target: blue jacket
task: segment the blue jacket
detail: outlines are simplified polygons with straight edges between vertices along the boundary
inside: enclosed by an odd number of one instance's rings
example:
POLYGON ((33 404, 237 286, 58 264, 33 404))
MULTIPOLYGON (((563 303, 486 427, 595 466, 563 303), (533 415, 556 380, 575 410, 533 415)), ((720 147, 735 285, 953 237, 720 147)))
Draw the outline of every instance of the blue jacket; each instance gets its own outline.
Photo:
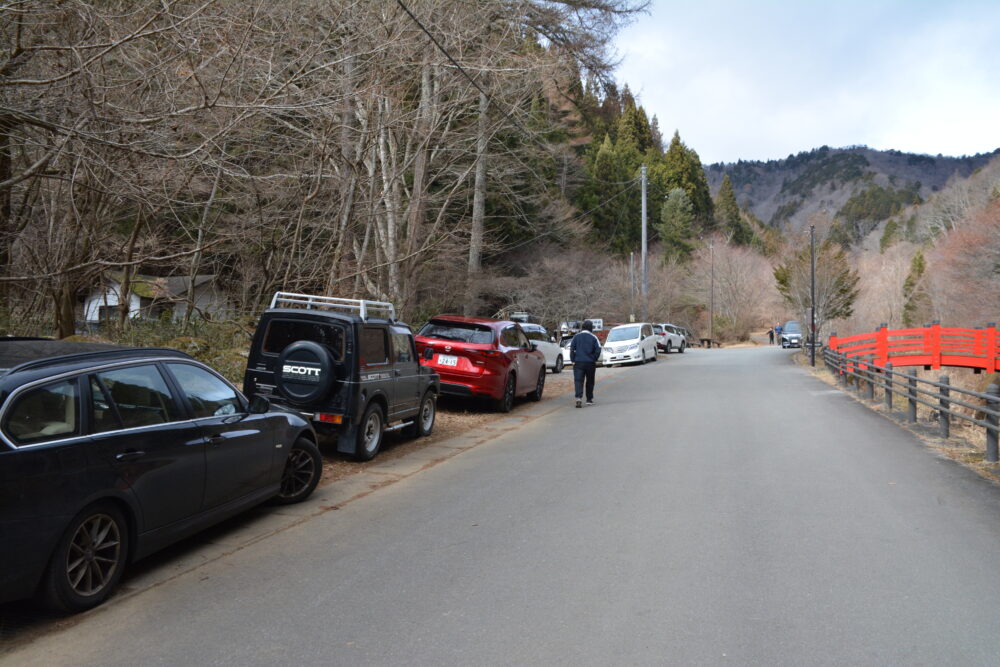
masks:
POLYGON ((573 363, 596 363, 600 356, 602 347, 598 338, 591 332, 584 330, 574 336, 571 342, 570 349, 570 358, 573 363))

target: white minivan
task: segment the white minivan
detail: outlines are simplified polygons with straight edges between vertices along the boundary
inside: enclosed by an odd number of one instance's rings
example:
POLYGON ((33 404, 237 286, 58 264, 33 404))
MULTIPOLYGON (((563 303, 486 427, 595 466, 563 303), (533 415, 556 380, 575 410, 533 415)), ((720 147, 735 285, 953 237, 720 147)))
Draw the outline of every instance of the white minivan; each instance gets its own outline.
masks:
POLYGON ((657 360, 657 340, 650 323, 635 323, 631 324, 620 325, 610 329, 603 347, 600 361, 602 365, 608 366, 618 364, 653 361, 657 360))

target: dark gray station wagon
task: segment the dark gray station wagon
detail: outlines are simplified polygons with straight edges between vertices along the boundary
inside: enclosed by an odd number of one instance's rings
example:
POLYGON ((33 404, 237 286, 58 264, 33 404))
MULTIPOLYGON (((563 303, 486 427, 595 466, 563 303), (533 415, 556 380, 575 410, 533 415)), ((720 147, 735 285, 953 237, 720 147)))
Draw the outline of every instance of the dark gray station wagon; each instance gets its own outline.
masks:
POLYGON ((305 499, 316 486, 323 468, 312 427, 296 414, 271 410, 266 398, 249 400, 213 370, 178 351, 44 340, 0 340, 0 564, 0 602, 41 594, 51 607, 76 612, 104 602, 121 577, 126 564, 261 502, 293 503, 305 499))

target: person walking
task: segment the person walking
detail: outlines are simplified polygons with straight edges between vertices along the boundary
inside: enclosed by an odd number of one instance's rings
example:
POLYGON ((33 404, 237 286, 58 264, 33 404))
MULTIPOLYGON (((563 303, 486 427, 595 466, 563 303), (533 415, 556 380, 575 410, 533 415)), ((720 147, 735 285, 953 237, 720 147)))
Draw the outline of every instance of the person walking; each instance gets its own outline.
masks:
POLYGON ((782 327, 780 322, 775 324, 773 331, 779 345, 781 344, 780 338, 782 331, 782 327))
POLYGON ((587 405, 594 405, 594 389, 596 370, 596 365, 601 353, 601 344, 597 336, 593 334, 593 323, 589 320, 585 320, 582 326, 583 330, 573 337, 570 347, 570 358, 574 366, 574 376, 576 407, 581 408, 585 393, 587 405))
POLYGON ((767 334, 769 339, 769 345, 773 345, 775 340, 775 331, 773 327, 768 330, 767 334))

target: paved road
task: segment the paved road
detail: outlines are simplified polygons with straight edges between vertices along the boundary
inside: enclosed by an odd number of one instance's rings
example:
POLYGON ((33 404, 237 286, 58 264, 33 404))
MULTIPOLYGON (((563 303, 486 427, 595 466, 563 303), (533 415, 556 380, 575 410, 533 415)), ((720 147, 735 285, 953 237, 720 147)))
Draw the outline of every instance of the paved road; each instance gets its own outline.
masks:
POLYGON ((791 365, 787 351, 764 349, 692 351, 620 375, 598 386, 598 406, 581 410, 567 406, 444 463, 140 594, 115 602, 2 658, 11 664, 154 665, 208 664, 461 665, 911 665, 1000 664, 1000 580, 994 562, 1000 551, 1000 488, 938 457, 898 427, 791 365))

